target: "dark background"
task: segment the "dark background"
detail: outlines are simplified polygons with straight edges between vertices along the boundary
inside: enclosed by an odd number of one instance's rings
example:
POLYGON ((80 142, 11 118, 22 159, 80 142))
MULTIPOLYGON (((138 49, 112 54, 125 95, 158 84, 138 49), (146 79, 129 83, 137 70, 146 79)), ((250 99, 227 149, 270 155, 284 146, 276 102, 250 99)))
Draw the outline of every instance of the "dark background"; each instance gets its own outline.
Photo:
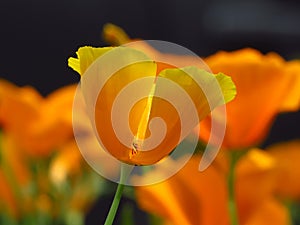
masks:
POLYGON ((45 94, 65 84, 77 82, 79 78, 72 70, 67 67, 67 58, 73 55, 79 46, 88 45, 101 46, 105 44, 101 39, 101 31, 104 24, 110 22, 117 24, 126 30, 131 37, 138 38, 163 40, 173 42, 184 46, 201 56, 206 56, 214 53, 219 50, 233 50, 248 46, 256 48, 263 52, 276 51, 287 59, 300 57, 300 2, 294 1, 265 1, 257 0, 247 1, 231 0, 227 1, 175 0, 129 0, 125 1, 107 0, 29 0, 25 1, 17 0, 0 0, 0 38, 1 42, 0 63, 0 75, 20 85, 30 84, 34 86, 41 92, 45 94))
MULTIPOLYGON (((105 45, 101 38, 101 31, 104 24, 108 22, 114 23, 124 28, 131 37, 136 38, 164 40, 183 45, 201 56, 207 56, 219 50, 233 50, 245 47, 253 47, 263 52, 275 51, 287 59, 300 58, 300 2, 288 0, 284 1, 264 1, 254 0, 245 1, 231 0, 227 1, 177 0, 132 0, 123 1, 107 0, 62 0, 58 1, 50 0, 0 0, 0 39, 1 43, 0 62, 0 76, 19 85, 32 85, 44 95, 66 84, 78 82, 80 77, 67 66, 68 57, 73 56, 78 47, 86 45, 101 46, 105 45)), ((271 143, 300 137, 300 112, 280 115, 274 125, 271 133, 265 144, 267 145, 271 143)), ((100 218, 99 213, 89 215, 88 224, 92 224, 93 216, 100 218)), ((110 199, 106 200, 102 205, 109 205, 110 199)))

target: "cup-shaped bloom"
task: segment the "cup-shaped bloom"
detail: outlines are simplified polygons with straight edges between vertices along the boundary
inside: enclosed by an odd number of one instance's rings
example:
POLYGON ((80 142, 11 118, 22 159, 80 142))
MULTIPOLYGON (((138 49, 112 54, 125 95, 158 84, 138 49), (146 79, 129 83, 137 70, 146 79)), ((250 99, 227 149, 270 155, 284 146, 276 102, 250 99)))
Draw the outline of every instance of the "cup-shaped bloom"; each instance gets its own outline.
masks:
POLYGON ((120 161, 136 165, 149 165, 157 162, 169 154, 212 109, 233 99, 236 93, 234 84, 229 77, 221 73, 215 75, 208 72, 192 66, 181 68, 168 67, 168 63, 155 62, 142 52, 132 48, 122 46, 101 48, 85 47, 79 48, 77 54, 78 58, 69 58, 69 65, 81 75, 81 89, 86 103, 87 111, 99 141, 104 149, 120 161), (164 70, 157 69, 163 64, 164 70))
MULTIPOLYGON (((300 95, 299 91, 300 85, 300 62, 296 60, 288 62, 275 53, 271 53, 264 55, 258 51, 253 49, 243 49, 231 52, 219 52, 205 59, 205 61, 214 73, 221 71, 230 75, 236 86, 238 94, 234 100, 227 105, 227 128, 223 144, 225 148, 234 149, 239 149, 254 146, 261 143, 266 137, 271 126, 277 114, 281 112, 298 111, 300 104, 300 95)), ((209 122, 207 119, 202 122, 202 131, 209 130, 209 122)), ((207 139, 205 132, 200 132, 202 138, 207 139)))

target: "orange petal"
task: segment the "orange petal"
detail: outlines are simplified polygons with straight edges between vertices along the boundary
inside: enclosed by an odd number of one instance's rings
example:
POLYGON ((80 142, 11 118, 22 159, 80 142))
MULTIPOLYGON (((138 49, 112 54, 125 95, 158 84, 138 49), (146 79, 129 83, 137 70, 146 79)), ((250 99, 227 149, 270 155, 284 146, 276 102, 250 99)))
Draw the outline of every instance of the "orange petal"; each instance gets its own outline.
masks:
POLYGON ((286 97, 280 106, 281 106, 280 110, 284 112, 295 111, 299 110, 300 104, 300 96, 299 92, 300 80, 300 60, 294 60, 287 63, 286 68, 289 74, 295 78, 291 81, 292 83, 287 89, 285 93, 286 97))
MULTIPOLYGON (((108 151, 115 157, 123 162, 127 162, 133 164, 143 164, 142 160, 135 158, 131 158, 132 147, 126 146, 122 144, 116 135, 111 119, 113 105, 114 101, 122 88, 123 88, 131 82, 137 79, 147 77, 153 78, 152 81, 153 84, 156 73, 156 67, 155 63, 151 62, 144 62, 142 63, 136 63, 126 67, 120 70, 109 79, 99 94, 95 109, 95 119, 97 131, 100 138, 103 144, 108 151)), ((142 116, 147 103, 147 99, 146 97, 141 100, 137 102, 133 108, 133 112, 127 119, 127 115, 120 114, 119 117, 123 117, 124 121, 129 119, 129 123, 132 133, 136 135, 139 124, 141 117, 142 116)), ((150 87, 142 87, 146 90, 150 87)), ((86 93, 90 91, 92 89, 88 89, 86 93)), ((147 92, 150 93, 150 90, 147 92)))
POLYGON ((43 101, 42 97, 36 90, 31 87, 24 87, 20 88, 9 82, 0 79, 0 120, 5 130, 13 133, 17 136, 21 136, 24 131, 28 126, 28 124, 38 118, 39 114, 39 108, 43 101))
POLYGON ((39 111, 40 115, 34 122, 30 123, 23 142, 26 147, 27 151, 33 156, 48 156, 54 149, 65 142, 72 137, 73 133, 72 126, 72 110, 73 100, 76 88, 76 85, 70 85, 61 88, 55 91, 45 98, 43 103, 40 107, 39 111))

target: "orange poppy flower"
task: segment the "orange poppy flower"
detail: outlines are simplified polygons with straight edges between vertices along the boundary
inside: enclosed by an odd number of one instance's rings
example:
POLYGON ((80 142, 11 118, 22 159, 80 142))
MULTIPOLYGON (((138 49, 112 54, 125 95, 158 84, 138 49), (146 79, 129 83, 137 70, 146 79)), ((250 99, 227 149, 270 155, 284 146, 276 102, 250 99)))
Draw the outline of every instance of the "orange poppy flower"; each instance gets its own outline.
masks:
POLYGON ((0 122, 5 132, 14 137, 20 148, 24 150, 31 156, 47 156, 56 147, 62 143, 67 139, 72 137, 72 104, 76 86, 70 86, 62 88, 50 94, 48 97, 44 98, 32 87, 18 87, 6 81, 1 80, 0 83, 0 122))
MULTIPOLYGON (((300 105, 300 96, 299 92, 300 84, 300 61, 285 62, 279 55, 272 53, 265 55, 256 50, 248 48, 231 52, 220 52, 205 59, 207 64, 214 73, 220 71, 230 75, 237 87, 238 95, 236 99, 227 105, 227 128, 224 140, 223 147, 230 149, 238 149, 250 147, 258 144, 264 140, 277 114, 281 112, 298 110, 300 105)), ((201 129, 200 136, 206 140, 209 134, 208 130, 211 122, 207 119, 201 123, 201 129)))
MULTIPOLYGON (((137 200, 141 208, 165 219, 174 225, 229 225, 229 218, 227 210, 227 193, 225 175, 214 161, 213 166, 208 167, 204 172, 199 172, 198 170, 200 159, 199 157, 193 157, 178 173, 167 180, 153 185, 136 187, 136 194, 137 200)), ((151 176, 157 176, 156 172, 152 172, 156 174, 147 174, 141 179, 151 179, 151 176)), ((164 168, 166 173, 172 167, 172 163, 164 168)), ((163 167, 157 173, 164 173, 163 167)))
MULTIPOLYGON (((181 140, 182 127, 179 114, 174 106, 162 98, 156 96, 158 92, 163 95, 167 95, 171 98, 178 95, 177 89, 164 84, 166 80, 175 84, 181 88, 190 98, 200 121, 215 107, 223 103, 222 98, 227 102, 233 99, 235 95, 235 90, 234 85, 228 77, 221 73, 214 75, 194 67, 187 67, 179 69, 174 68, 158 71, 157 63, 152 60, 142 52, 128 47, 118 47, 114 48, 110 47, 102 48, 83 47, 78 50, 77 54, 78 58, 69 58, 69 66, 82 75, 81 80, 82 92, 85 98, 87 107, 92 120, 95 120, 95 128, 102 143, 105 149, 116 158, 123 162, 140 165, 149 165, 157 162, 167 155, 178 145, 181 140), (132 144, 124 145, 118 138, 115 133, 111 119, 113 104, 118 95, 121 90, 139 79, 145 79, 149 83, 134 87, 134 95, 147 92, 147 96, 142 98, 133 106, 128 118, 130 129, 134 135, 131 140, 132 144), (163 118, 167 128, 163 141, 157 146, 150 151, 145 151, 146 139, 150 137, 149 122, 156 117, 163 118), (216 84, 221 87, 222 93, 217 94, 213 87, 206 93, 200 88, 200 84, 206 87, 211 87, 216 84), (108 78, 106 77, 108 72, 112 68, 116 69, 108 78), (125 62, 130 63, 120 68, 114 67, 125 62), (99 84, 103 84, 101 91, 94 87, 99 84), (104 63, 100 62, 103 58, 108 60, 104 63), (211 96, 213 96, 212 102, 208 102, 211 96), (98 59, 99 64, 93 63, 98 59), (97 76, 94 80, 93 75, 97 76), (94 103, 92 99, 96 99, 94 103)), ((189 126, 184 135, 188 132, 192 130, 198 123, 190 122, 189 126)), ((190 107, 186 101, 181 101, 179 107, 183 109, 190 107)), ((129 103, 125 102, 128 98, 121 103, 125 108, 129 103)), ((125 117, 126 113, 123 114, 118 116, 125 117)))
MULTIPOLYGON (((229 219, 228 201, 226 175, 224 164, 224 155, 218 157, 208 169, 200 173, 198 169, 200 157, 195 156, 186 164, 184 168, 171 178, 163 182, 153 185, 148 186, 136 187, 136 192, 137 200, 141 208, 149 212, 159 216, 166 220, 171 224, 175 225, 179 224, 196 225, 209 225, 230 224, 229 219)), ((244 225, 265 224, 271 222, 277 225, 288 225, 290 220, 288 211, 283 204, 274 197, 274 193, 276 181, 275 171, 276 161, 267 153, 261 150, 253 149, 243 157, 237 164, 236 171, 235 195, 238 209, 239 224, 244 225)), ((156 174, 149 174, 143 178, 148 180, 147 176, 158 175, 156 174)), ((163 170, 157 172, 163 174, 163 170)))

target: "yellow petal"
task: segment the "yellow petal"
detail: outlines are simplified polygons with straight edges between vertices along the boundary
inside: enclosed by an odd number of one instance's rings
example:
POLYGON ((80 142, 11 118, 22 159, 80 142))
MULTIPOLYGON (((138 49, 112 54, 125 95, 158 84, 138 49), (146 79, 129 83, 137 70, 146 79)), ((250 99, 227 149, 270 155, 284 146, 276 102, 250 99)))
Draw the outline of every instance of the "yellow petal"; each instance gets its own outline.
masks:
POLYGON ((99 57, 105 53, 112 49, 112 47, 95 48, 87 46, 86 46, 78 49, 78 50, 76 53, 78 58, 76 58, 70 57, 68 60, 68 65, 81 75, 83 75, 87 68, 99 57))

